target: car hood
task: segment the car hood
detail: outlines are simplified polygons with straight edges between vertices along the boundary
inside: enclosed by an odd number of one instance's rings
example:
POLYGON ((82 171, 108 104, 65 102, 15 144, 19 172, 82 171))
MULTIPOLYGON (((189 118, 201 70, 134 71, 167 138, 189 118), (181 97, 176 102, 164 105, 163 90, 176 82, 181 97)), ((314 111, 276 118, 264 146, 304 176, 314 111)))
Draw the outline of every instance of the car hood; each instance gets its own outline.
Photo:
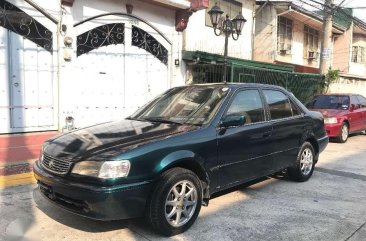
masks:
POLYGON ((63 159, 69 159, 74 161, 110 151, 115 154, 119 154, 131 149, 163 139, 193 130, 200 127, 188 125, 166 124, 153 122, 129 120, 125 120, 105 123, 81 129, 57 136, 47 141, 44 146, 44 153, 56 158, 63 159))
POLYGON ((321 113, 322 113, 323 116, 327 118, 328 117, 336 117, 345 115, 349 112, 347 110, 343 110, 329 109, 312 109, 312 111, 317 111, 321 113))

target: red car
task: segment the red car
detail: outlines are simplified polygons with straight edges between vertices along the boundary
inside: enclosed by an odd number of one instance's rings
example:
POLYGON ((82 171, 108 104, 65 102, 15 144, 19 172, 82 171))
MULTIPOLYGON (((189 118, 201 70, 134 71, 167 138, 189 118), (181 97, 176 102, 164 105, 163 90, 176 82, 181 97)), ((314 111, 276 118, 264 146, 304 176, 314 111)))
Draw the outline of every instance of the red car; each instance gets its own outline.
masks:
POLYGON ((349 134, 354 133, 358 133, 366 130, 366 97, 356 94, 327 94, 325 95, 321 95, 315 96, 313 100, 306 104, 307 108, 312 110, 321 112, 324 117, 325 126, 327 134, 330 138, 335 138, 338 142, 343 143, 347 141, 349 134))

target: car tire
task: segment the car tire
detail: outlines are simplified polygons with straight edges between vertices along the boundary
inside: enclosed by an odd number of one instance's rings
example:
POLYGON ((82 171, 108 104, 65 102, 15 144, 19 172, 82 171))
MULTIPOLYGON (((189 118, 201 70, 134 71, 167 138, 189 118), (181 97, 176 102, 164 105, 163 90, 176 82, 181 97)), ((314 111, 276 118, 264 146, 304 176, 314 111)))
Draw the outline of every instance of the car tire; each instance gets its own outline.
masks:
POLYGON ((202 188, 201 183, 197 175, 188 169, 180 168, 172 168, 163 173, 159 179, 153 191, 147 211, 147 219, 154 230, 166 236, 172 236, 186 231, 195 221, 200 211, 202 203, 202 188))
POLYGON ((303 182, 308 180, 312 175, 314 170, 315 162, 315 152, 313 147, 309 142, 305 142, 301 147, 296 159, 296 165, 287 169, 288 175, 290 179, 299 182, 303 182))
POLYGON ((349 127, 347 123, 343 122, 341 127, 340 130, 339 135, 336 140, 338 140, 336 141, 340 143, 344 143, 348 140, 349 132, 349 127))

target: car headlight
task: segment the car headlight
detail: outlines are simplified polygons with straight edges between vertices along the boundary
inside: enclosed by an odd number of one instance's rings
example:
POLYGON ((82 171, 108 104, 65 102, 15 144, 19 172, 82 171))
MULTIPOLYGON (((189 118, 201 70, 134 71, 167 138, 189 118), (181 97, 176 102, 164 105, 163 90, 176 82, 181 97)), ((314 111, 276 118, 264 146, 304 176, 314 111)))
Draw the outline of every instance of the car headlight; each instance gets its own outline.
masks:
POLYGON ((130 170, 130 162, 127 160, 121 160, 119 161, 83 161, 75 164, 75 165, 72 170, 72 173, 76 174, 104 179, 108 179, 119 178, 128 176, 128 174, 130 170))
POLYGON ((324 123, 327 124, 336 124, 338 122, 336 117, 331 117, 329 118, 324 118, 324 123))

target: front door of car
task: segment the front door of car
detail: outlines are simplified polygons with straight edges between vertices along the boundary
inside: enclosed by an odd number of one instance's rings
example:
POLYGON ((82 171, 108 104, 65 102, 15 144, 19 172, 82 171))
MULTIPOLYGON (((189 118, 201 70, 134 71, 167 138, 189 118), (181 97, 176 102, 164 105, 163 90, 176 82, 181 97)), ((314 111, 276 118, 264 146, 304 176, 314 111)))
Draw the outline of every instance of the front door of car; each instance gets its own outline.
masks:
POLYGON ((270 118, 270 122, 272 125, 272 135, 271 137, 272 141, 271 150, 273 162, 273 167, 275 171, 281 170, 294 164, 301 144, 302 139, 306 130, 312 127, 307 126, 307 122, 303 116, 301 111, 291 99, 283 92, 279 90, 265 89, 263 91, 269 111, 270 118))
POLYGON ((220 124, 217 129, 219 168, 219 184, 221 188, 230 186, 259 177, 263 176, 269 173, 272 168, 272 164, 270 156, 270 147, 271 125, 266 121, 265 116, 264 105, 259 90, 255 89, 243 89, 236 92, 224 115, 220 124))

